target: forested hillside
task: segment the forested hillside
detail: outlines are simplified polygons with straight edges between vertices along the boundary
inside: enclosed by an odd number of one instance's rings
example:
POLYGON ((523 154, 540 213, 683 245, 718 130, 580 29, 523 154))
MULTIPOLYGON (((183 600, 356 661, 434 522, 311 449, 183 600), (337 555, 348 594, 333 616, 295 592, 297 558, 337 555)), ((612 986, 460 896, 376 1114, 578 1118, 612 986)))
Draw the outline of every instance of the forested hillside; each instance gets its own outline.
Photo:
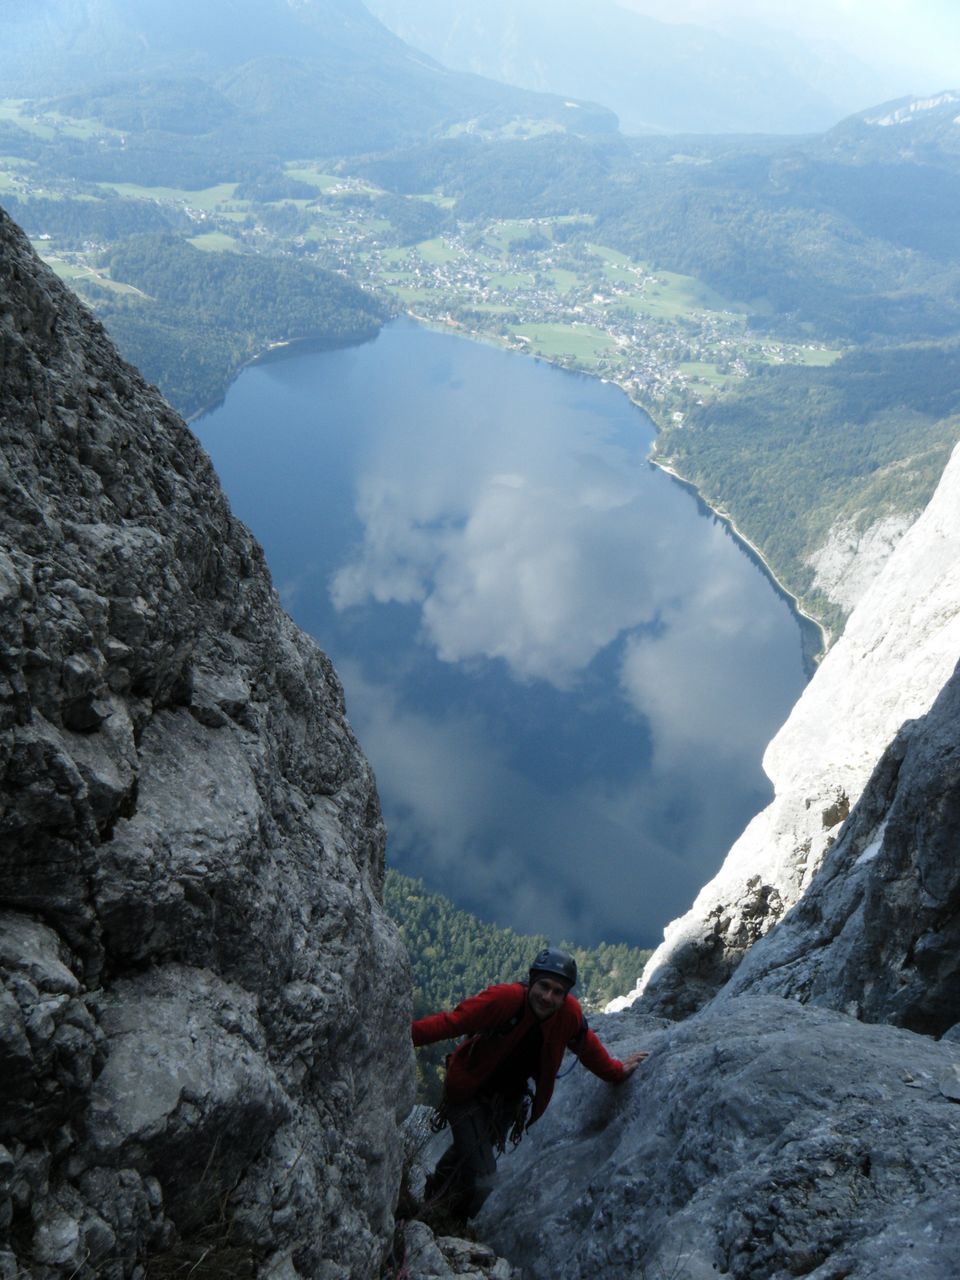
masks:
POLYGON ((618 139, 547 136, 526 142, 487 142, 474 138, 444 140, 357 164, 355 168, 392 191, 411 193, 439 188, 456 200, 453 212, 462 218, 531 218, 564 215, 589 215, 591 237, 650 265, 696 276, 723 294, 752 308, 758 325, 777 323, 778 331, 805 332, 852 341, 946 335, 960 326, 960 229, 951 212, 960 200, 960 173, 947 156, 940 165, 907 162, 895 152, 861 161, 859 147, 847 158, 840 133, 832 149, 794 139, 618 139))
POLYGON ((271 343, 308 338, 335 346, 374 337, 386 313, 377 301, 341 277, 312 265, 261 256, 204 252, 175 237, 160 234, 130 237, 108 253, 105 262, 112 279, 134 286, 140 295, 103 294, 99 309, 106 326, 127 357, 155 382, 180 411, 189 415, 220 397, 239 366, 271 343))
POLYGON ((767 559, 835 635, 841 628, 847 610, 816 587, 812 553, 824 544, 833 526, 844 522, 861 532, 881 518, 897 513, 918 514, 925 506, 960 435, 960 346, 950 344, 853 351, 829 368, 757 367, 742 386, 725 397, 692 407, 683 425, 668 423, 658 437, 658 454, 695 482, 707 499, 735 513, 744 532, 762 546, 767 559))
MULTIPOLYGON (((814 561, 840 525, 861 533, 892 515, 902 528, 927 502, 960 429, 960 377, 956 346, 960 328, 960 233, 954 211, 960 201, 960 171, 955 122, 960 95, 945 94, 933 101, 878 106, 815 138, 542 138, 528 142, 492 143, 475 138, 448 139, 363 162, 358 171, 398 194, 438 189, 454 200, 453 215, 473 226, 497 217, 537 227, 525 264, 546 273, 584 269, 595 299, 613 287, 609 313, 621 351, 632 339, 639 351, 654 338, 682 375, 654 380, 624 360, 598 362, 598 372, 612 367, 659 424, 656 454, 689 479, 759 547, 779 579, 836 636, 850 605, 817 585, 814 561), (630 282, 628 262, 661 286, 677 274, 713 290, 714 303, 675 308, 672 337, 631 321, 647 304, 630 282), (788 344, 819 344, 833 352, 804 366, 783 349, 788 344), (604 269, 611 250, 624 256, 620 274, 604 269), (727 322, 705 308, 727 308, 727 322)), ((461 319, 483 329, 482 309, 475 308, 461 319)))
MULTIPOLYGON (((532 959, 542 947, 551 943, 572 952, 577 961, 579 977, 576 994, 587 1011, 602 1008, 609 1000, 631 989, 651 952, 621 944, 602 944, 589 950, 541 935, 524 935, 483 922, 456 907, 448 898, 427 891, 422 882, 388 869, 384 895, 385 908, 398 925, 413 966, 415 1017, 453 1007, 462 999, 496 982, 525 980, 532 959)), ((424 1048, 418 1052, 418 1079, 423 1100, 437 1101, 444 1057, 451 1051, 449 1042, 424 1048)))

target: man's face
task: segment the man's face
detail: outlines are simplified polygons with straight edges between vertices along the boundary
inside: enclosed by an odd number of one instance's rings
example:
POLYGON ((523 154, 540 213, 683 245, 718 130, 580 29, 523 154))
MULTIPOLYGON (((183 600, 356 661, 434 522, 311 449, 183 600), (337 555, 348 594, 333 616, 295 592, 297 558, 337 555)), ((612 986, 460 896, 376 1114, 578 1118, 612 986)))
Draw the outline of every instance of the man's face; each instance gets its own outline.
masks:
POLYGON ((543 1020, 555 1013, 563 1004, 568 989, 566 985, 558 979, 542 976, 532 983, 529 989, 528 998, 530 1006, 534 1014, 538 1019, 543 1020))

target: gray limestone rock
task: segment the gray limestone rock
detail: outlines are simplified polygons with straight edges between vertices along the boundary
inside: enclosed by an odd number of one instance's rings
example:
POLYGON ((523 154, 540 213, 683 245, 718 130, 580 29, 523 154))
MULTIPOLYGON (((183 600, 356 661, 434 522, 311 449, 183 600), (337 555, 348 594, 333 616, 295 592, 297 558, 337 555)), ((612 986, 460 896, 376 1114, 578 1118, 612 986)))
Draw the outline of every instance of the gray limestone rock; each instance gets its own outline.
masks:
POLYGON ((825 541, 807 561, 816 574, 810 590, 821 592, 848 613, 857 604, 880 571, 915 518, 917 513, 892 512, 875 518, 869 517, 866 512, 859 512, 854 518, 843 517, 835 521, 827 533, 825 541))
POLYGON ((68 954, 54 931, 39 923, 13 913, 0 913, 0 968, 5 982, 0 991, 0 1118, 0 1140, 31 1139, 58 1128, 87 1096, 106 1056, 105 1037, 83 999, 79 981, 64 961, 68 954))
POLYGON ((958 668, 924 718, 907 724, 882 757, 858 804, 803 898, 774 930, 750 951, 722 995, 727 999, 746 991, 772 993, 848 1012, 867 1021, 892 1023, 941 1037, 960 1021, 960 770, 960 672, 958 668))
POLYGON ((17 229, 0 213, 0 931, 0 1276, 22 1270, 38 1279, 139 1276, 148 1257, 190 1261, 192 1242, 276 1276, 374 1277, 390 1237, 401 1156, 397 1122, 410 1105, 413 1081, 406 957, 381 907, 384 832, 373 778, 345 719, 342 690, 327 658, 284 616, 256 542, 232 516, 207 458, 184 422, 118 356, 99 325, 38 261, 17 229))
POLYGON ((891 1027, 867 1025, 847 1016, 773 997, 745 996, 709 1006, 688 1020, 663 1029, 633 1010, 597 1022, 599 1034, 620 1051, 647 1046, 654 1053, 627 1084, 611 1087, 580 1071, 563 1081, 551 1108, 513 1155, 503 1159, 497 1187, 477 1223, 485 1238, 533 1280, 635 1280, 640 1276, 673 1276, 687 1280, 781 1280, 801 1276, 819 1280, 896 1280, 947 1280, 960 1274, 960 1198, 956 1166, 960 1108, 944 1094, 939 1081, 960 1066, 960 1047, 891 1027))
POLYGON ((435 1237, 429 1226, 419 1221, 412 1221, 403 1227, 403 1252, 401 1271, 406 1280, 520 1280, 521 1273, 504 1258, 498 1257, 493 1249, 481 1242, 448 1236, 435 1237))

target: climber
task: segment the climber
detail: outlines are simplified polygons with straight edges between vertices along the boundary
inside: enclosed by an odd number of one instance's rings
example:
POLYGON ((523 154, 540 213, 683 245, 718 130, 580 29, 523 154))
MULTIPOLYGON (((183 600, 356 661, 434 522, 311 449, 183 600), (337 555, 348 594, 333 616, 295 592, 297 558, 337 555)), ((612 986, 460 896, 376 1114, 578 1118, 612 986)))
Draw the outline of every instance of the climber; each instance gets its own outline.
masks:
POLYGON ((529 983, 497 984, 458 1004, 454 1010, 422 1018, 412 1024, 413 1044, 418 1047, 466 1033, 466 1037, 448 1058, 441 1115, 450 1124, 453 1141, 426 1182, 425 1207, 440 1205, 459 1223, 476 1216, 491 1190, 498 1152, 504 1152, 508 1134, 514 1145, 547 1108, 565 1051, 569 1048, 595 1075, 612 1083, 622 1083, 649 1054, 635 1051, 622 1061, 612 1059, 586 1023, 580 1005, 570 992, 577 979, 576 961, 568 953, 547 946, 538 953, 529 970, 529 983), (536 1086, 530 1106, 529 1080, 536 1086))

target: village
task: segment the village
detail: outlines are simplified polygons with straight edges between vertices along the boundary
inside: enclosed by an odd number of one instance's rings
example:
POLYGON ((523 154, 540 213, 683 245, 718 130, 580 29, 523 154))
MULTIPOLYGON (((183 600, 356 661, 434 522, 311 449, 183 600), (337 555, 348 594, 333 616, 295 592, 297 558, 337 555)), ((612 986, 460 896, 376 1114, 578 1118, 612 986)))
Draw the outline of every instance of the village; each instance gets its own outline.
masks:
POLYGON ((692 278, 638 264, 616 250, 595 243, 554 241, 552 231, 570 219, 492 220, 484 224, 462 224, 443 234, 406 247, 390 244, 374 202, 367 206, 348 199, 353 187, 345 183, 327 197, 347 196, 324 241, 309 246, 325 265, 341 271, 423 321, 455 329, 616 383, 656 416, 680 424, 688 405, 707 401, 748 376, 752 364, 827 364, 840 354, 819 344, 790 344, 750 330, 747 315, 692 278))
MULTIPOLYGON (((204 250, 293 256, 339 272, 383 298, 392 309, 615 383, 660 421, 680 425, 690 407, 710 401, 763 364, 829 364, 840 354, 819 344, 786 343, 751 328, 746 309, 723 298, 698 280, 634 261, 625 254, 590 239, 590 218, 559 217, 461 222, 452 217, 452 201, 434 192, 403 201, 407 207, 434 206, 447 214, 444 230, 414 242, 390 221, 390 195, 361 178, 321 172, 319 165, 302 162, 286 166, 285 174, 314 188, 314 198, 242 199, 234 182, 195 192, 100 182, 104 198, 172 207, 194 232, 189 241, 204 250)), ((102 268, 109 243, 54 235, 40 229, 33 237, 45 259, 81 292, 86 283, 120 293, 137 292, 102 268)), ((68 201, 73 193, 48 177, 37 182, 28 163, 2 164, 0 191, 24 200, 46 197, 68 201)))

